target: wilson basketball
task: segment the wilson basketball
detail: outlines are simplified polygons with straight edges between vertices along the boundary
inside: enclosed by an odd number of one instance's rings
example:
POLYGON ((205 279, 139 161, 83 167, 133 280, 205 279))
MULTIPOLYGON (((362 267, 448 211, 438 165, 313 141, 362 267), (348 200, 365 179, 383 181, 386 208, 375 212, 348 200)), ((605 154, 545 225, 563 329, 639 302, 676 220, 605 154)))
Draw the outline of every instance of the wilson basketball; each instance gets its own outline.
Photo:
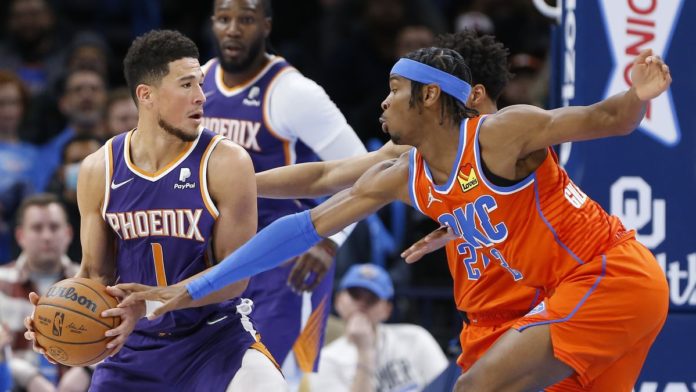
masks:
POLYGON ((69 366, 84 366, 96 363, 106 357, 109 352, 105 346, 112 338, 105 337, 104 333, 120 324, 120 318, 116 317, 101 318, 101 311, 116 307, 118 301, 106 292, 106 287, 96 281, 84 278, 70 278, 58 282, 51 287, 45 295, 41 297, 36 307, 33 320, 37 343, 45 349, 48 355, 57 362, 69 366))

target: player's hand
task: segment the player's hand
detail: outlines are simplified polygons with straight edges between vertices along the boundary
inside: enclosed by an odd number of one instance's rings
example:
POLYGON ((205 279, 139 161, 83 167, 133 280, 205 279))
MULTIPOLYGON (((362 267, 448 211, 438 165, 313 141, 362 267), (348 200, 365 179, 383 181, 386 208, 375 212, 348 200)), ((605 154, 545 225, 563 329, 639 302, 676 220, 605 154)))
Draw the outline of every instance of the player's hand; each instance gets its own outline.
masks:
POLYGON ((163 287, 155 287, 134 283, 125 283, 114 286, 130 294, 119 304, 119 307, 126 307, 138 302, 149 301, 154 301, 163 302, 163 305, 159 307, 146 316, 150 320, 157 318, 170 311, 187 308, 192 306, 193 300, 189 294, 186 285, 174 285, 163 287))
MULTIPOLYGON (((121 306, 103 311, 101 314, 102 317, 120 317, 121 321, 118 327, 105 332, 105 337, 114 337, 107 345, 106 348, 112 350, 110 356, 115 355, 124 345, 128 336, 132 333, 138 320, 145 315, 145 305, 144 301, 135 301, 130 305, 121 307, 121 306)), ((115 286, 107 286, 106 289, 109 294, 117 298, 121 301, 127 296, 127 292, 115 286)))
POLYGON ((35 308, 39 300, 39 295, 34 292, 29 292, 29 302, 33 305, 34 309, 32 312, 31 316, 26 317, 24 320, 24 325, 26 329, 24 333, 25 339, 33 343, 33 350, 45 356, 48 361, 54 364, 58 364, 54 360, 47 355, 45 349, 39 345, 36 341, 36 336, 33 324, 33 320, 35 308))
POLYGON ((651 48, 643 51, 635 58, 631 73, 631 80, 639 99, 646 101, 655 98, 668 88, 672 80, 669 68, 659 56, 653 54, 651 48))
POLYGON ((362 312, 354 312, 347 321, 345 332, 347 339, 357 347, 358 351, 360 351, 375 347, 375 329, 367 316, 362 312))
POLYGON ((292 270, 288 278, 287 283, 295 292, 311 291, 315 289, 330 269, 338 246, 331 239, 323 239, 320 243, 311 248, 305 253, 298 257, 292 270))
POLYGON ((421 259, 425 255, 443 247, 448 242, 457 238, 452 229, 448 226, 443 226, 430 233, 412 245, 407 249, 401 253, 401 257, 404 258, 407 263, 413 263, 421 259))

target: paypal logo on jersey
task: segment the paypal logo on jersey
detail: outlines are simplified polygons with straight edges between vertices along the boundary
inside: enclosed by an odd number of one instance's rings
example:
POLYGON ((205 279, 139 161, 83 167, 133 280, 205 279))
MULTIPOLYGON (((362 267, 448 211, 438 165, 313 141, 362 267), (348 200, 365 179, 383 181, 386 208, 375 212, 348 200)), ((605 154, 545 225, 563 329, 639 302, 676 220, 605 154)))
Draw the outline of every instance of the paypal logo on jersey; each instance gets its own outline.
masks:
POLYGON ((195 182, 187 182, 187 179, 191 176, 191 172, 189 168, 181 168, 179 176, 179 183, 174 184, 173 188, 176 189, 194 189, 197 187, 196 186, 195 182))
POLYGON ((250 90, 247 96, 248 97, 242 100, 243 104, 247 106, 253 106, 257 107, 260 106, 260 102, 258 98, 260 94, 260 88, 257 86, 253 86, 250 90))
MULTIPOLYGON (((667 53, 674 29, 682 7, 683 0, 660 1, 656 0, 600 0, 600 4, 614 64, 604 98, 614 95, 631 87, 630 74, 633 60, 643 49, 652 48, 654 54, 664 57, 667 53)), ((670 89, 667 92, 652 100, 649 104, 645 116, 638 129, 666 146, 676 146, 682 138, 670 89)))
POLYGON ((438 220, 441 224, 451 227, 456 235, 464 239, 476 248, 488 247, 494 244, 502 242, 507 238, 508 232, 506 225, 502 222, 494 225, 491 221, 489 214, 497 208, 496 200, 490 195, 483 195, 476 199, 473 203, 469 203, 464 206, 458 208, 451 213, 446 213, 439 216, 438 220))

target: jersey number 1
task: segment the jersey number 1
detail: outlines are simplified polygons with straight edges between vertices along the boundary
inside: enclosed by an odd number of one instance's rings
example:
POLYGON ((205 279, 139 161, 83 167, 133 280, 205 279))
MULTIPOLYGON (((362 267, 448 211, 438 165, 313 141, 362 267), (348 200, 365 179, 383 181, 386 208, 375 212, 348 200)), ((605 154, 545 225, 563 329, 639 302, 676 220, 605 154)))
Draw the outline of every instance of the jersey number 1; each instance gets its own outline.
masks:
POLYGON ((160 243, 151 243, 155 273, 156 278, 157 286, 167 286, 167 281, 165 271, 162 247, 160 243))

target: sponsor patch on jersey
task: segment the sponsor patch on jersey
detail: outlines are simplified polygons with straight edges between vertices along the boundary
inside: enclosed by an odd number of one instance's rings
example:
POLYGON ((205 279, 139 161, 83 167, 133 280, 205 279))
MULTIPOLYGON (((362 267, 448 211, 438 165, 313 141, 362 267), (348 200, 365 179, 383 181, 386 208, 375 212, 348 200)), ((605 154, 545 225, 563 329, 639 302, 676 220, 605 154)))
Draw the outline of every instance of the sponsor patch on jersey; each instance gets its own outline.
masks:
POLYGON ((479 184, 475 171, 470 163, 468 163, 462 167, 457 175, 457 179, 460 185, 463 192, 467 192, 475 187, 479 184))

